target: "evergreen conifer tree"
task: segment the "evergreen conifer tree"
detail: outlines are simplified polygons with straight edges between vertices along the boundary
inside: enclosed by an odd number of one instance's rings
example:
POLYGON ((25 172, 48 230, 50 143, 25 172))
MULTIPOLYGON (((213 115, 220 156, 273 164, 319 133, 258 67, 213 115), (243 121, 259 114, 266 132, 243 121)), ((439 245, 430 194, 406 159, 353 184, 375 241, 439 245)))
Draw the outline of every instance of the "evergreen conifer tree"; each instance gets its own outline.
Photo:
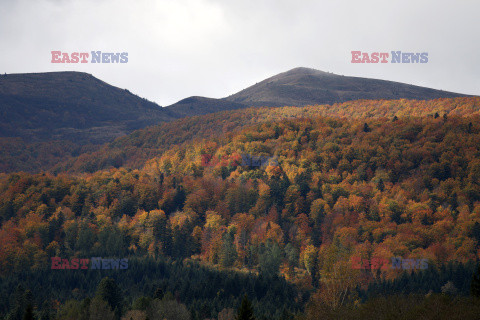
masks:
POLYGON ((471 293, 471 295, 476 297, 480 297, 480 265, 479 265, 475 274, 473 275, 470 289, 471 293))
POLYGON ((255 320, 255 319, 252 306, 246 294, 245 294, 242 300, 240 308, 239 307, 238 312, 236 320, 255 320))

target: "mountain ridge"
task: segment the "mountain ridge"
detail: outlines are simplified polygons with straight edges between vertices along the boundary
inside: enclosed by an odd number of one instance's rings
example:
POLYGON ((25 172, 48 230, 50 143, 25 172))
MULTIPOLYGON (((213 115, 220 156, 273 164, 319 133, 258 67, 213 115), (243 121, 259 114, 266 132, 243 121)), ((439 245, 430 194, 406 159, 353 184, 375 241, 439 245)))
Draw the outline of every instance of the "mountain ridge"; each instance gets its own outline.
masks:
MULTIPOLYGON (((18 74, 0 75, 0 172, 49 170, 55 167, 57 172, 64 171, 91 172, 104 168, 126 165, 140 167, 149 156, 157 154, 169 146, 182 143, 192 139, 217 137, 247 125, 262 121, 276 120, 280 118, 325 116, 337 118, 341 117, 354 118, 420 116, 439 114, 464 115, 478 113, 478 97, 459 94, 460 98, 444 98, 432 100, 409 100, 400 98, 389 100, 357 100, 340 103, 310 104, 312 98, 303 94, 306 90, 316 99, 314 94, 319 82, 326 81, 337 85, 336 89, 351 88, 351 79, 344 83, 345 77, 307 68, 296 68, 267 79, 234 95, 221 99, 208 98, 196 96, 183 99, 171 106, 163 108, 156 104, 133 94, 129 91, 112 86, 88 74, 80 72, 67 72, 18 74), (287 92, 292 92, 291 100, 283 103, 292 107, 262 108, 257 106, 268 100, 273 87, 288 88, 287 92), (245 95, 252 87, 265 95, 245 95), (293 107, 304 103, 307 107, 293 107), (308 91, 309 86, 314 88, 313 92, 308 91), (237 99, 240 103, 226 99, 237 99)), ((419 87, 428 93, 453 94, 448 92, 419 87)), ((384 84, 384 80, 359 79, 350 78, 356 80, 384 84)), ((282 105, 277 102, 270 101, 270 105, 282 105)), ((416 86, 404 85, 417 90, 416 86)))
POLYGON ((230 101, 258 106, 300 106, 320 104, 328 104, 363 99, 402 99, 429 100, 440 98, 448 98, 468 96, 468 95, 440 90, 393 81, 341 75, 303 67, 298 67, 279 74, 275 75, 225 98, 230 101))
POLYGON ((270 77, 226 97, 217 99, 197 96, 187 98, 166 107, 174 112, 179 111, 184 115, 188 116, 204 114, 210 110, 215 111, 236 109, 244 107, 275 107, 292 106, 301 107, 311 105, 331 104, 363 99, 374 100, 382 99, 391 100, 405 99, 424 100, 431 100, 441 98, 467 97, 472 95, 451 92, 393 81, 341 75, 305 67, 297 67, 270 77), (228 106, 227 101, 236 105, 219 110, 215 106, 228 106))
POLYGON ((140 128, 178 118, 178 115, 147 100, 134 95, 130 91, 113 86, 87 73, 70 71, 58 72, 16 74, 0 75, 0 113, 2 117, 0 124, 0 136, 7 137, 19 137, 33 141, 67 140, 84 144, 92 143, 101 144, 140 128))
POLYGON ((68 140, 83 145, 91 143, 100 144, 111 141, 134 130, 188 116, 201 115, 221 111, 264 106, 271 107, 321 105, 364 99, 384 99, 393 100, 404 99, 427 100, 442 98, 465 97, 469 95, 439 90, 391 81, 339 75, 310 68, 299 67, 275 75, 226 97, 220 99, 197 96, 187 97, 170 106, 164 107, 134 95, 130 91, 113 86, 87 73, 74 71, 38 73, 0 74, 0 137, 19 137, 32 141, 68 140))

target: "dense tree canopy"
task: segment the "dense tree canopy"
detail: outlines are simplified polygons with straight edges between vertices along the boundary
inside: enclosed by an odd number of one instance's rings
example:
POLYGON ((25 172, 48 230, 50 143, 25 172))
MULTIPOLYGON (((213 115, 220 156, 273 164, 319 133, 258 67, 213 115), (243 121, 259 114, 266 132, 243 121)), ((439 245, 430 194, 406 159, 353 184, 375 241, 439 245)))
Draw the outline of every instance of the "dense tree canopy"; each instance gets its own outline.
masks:
MULTIPOLYGON (((166 124, 119 139, 96 153, 83 155, 54 172, 0 174, 0 273, 5 279, 20 274, 51 272, 51 257, 87 259, 102 257, 187 260, 228 272, 247 273, 272 282, 271 291, 255 288, 253 308, 264 309, 282 299, 271 292, 281 292, 284 278, 301 292, 315 292, 313 299, 330 308, 339 309, 353 301, 360 302, 386 286, 396 292, 404 268, 381 268, 379 263, 397 257, 411 261, 426 259, 428 271, 439 270, 450 262, 466 265, 477 261, 480 253, 480 123, 478 98, 457 98, 431 101, 357 101, 326 107, 251 109, 184 119, 174 125, 166 124), (124 150, 126 159, 113 166, 95 163, 118 149, 124 150), (256 160, 245 164, 246 154, 256 160), (78 173, 60 173, 65 168, 78 173), (259 302, 267 292, 272 295, 259 302)), ((80 299, 93 298, 81 310, 95 309, 118 317, 126 312, 132 296, 104 280, 95 296, 90 288, 76 295, 64 294, 74 300, 63 312, 80 309, 80 299)), ((233 297, 209 303, 176 297, 177 303, 184 303, 192 316, 203 318, 215 316, 224 308, 233 308, 243 291, 233 297)), ((453 284, 458 293, 468 294, 470 284, 443 277, 446 282, 427 285, 432 292, 453 292, 453 284)), ((173 302, 156 301, 142 304, 147 315, 172 307, 173 302)), ((425 281, 413 281, 412 293, 425 292, 425 281)), ((23 313, 28 305, 19 298, 17 305, 23 313)), ((470 279, 474 270, 457 272, 470 279)), ((180 292, 190 291, 187 282, 180 292)), ((289 312, 296 312, 296 306, 288 306, 289 312)), ((3 306, 13 314, 16 308, 3 306)), ((414 276, 420 267, 412 267, 414 276)))

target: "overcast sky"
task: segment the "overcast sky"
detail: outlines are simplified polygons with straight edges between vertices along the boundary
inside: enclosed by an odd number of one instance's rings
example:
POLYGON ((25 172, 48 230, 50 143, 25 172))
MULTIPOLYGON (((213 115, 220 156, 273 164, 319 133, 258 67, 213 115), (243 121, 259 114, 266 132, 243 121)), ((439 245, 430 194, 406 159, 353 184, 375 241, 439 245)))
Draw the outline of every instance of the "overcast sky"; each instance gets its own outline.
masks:
POLYGON ((480 1, 472 0, 445 1, 441 0, 375 1, 243 0, 0 0, 0 73, 15 73, 76 70, 87 72, 104 81, 166 106, 188 96, 197 95, 218 98, 227 96, 278 73, 300 66, 341 74, 397 81, 462 93, 480 95, 480 27, 479 23, 480 1), (406 52, 428 52, 429 62, 425 64, 351 64, 351 50, 389 52, 396 49, 406 52), (129 61, 125 64, 51 64, 51 50, 66 52, 128 52, 129 61))

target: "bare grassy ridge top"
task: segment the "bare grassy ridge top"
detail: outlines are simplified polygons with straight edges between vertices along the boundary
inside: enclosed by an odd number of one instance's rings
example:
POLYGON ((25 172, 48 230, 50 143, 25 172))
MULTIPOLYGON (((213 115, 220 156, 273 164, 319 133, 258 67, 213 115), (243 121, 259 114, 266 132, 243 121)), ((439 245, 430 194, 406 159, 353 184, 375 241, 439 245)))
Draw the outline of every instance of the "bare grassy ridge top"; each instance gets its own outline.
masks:
POLYGON ((390 100, 403 99, 432 100, 430 99, 462 97, 467 95, 396 82, 383 80, 339 75, 308 68, 296 68, 273 76, 226 98, 227 100, 252 106, 299 106, 336 103, 362 99, 386 99, 390 100))

